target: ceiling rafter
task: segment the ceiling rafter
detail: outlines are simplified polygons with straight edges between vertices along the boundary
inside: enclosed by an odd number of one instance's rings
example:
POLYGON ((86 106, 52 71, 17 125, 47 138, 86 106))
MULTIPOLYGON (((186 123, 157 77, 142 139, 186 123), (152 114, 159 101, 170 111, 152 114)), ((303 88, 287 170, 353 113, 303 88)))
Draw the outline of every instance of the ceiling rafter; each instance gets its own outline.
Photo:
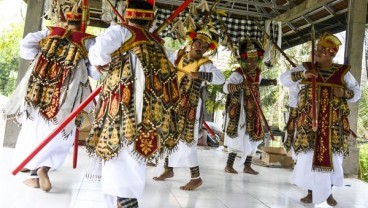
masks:
POLYGON ((277 17, 274 18, 275 21, 286 22, 288 22, 300 16, 313 11, 314 10, 320 7, 325 4, 329 3, 334 0, 307 0, 305 1, 297 6, 296 6, 282 14, 277 17))
MULTIPOLYGON (((248 19, 271 20, 274 22, 282 22, 281 31, 282 29, 282 44, 281 48, 288 48, 302 43, 310 39, 306 35, 309 31, 312 24, 315 25, 316 33, 322 33, 323 31, 338 32, 345 30, 347 24, 349 0, 220 0, 217 5, 217 9, 226 10, 228 17, 243 19, 248 19)), ((89 2, 92 7, 91 10, 91 25, 106 27, 109 25, 98 18, 102 15, 101 4, 102 0, 90 0, 89 2)), ((184 0, 155 0, 158 7, 174 9, 183 3, 184 0)), ((216 0, 206 0, 210 8, 216 0)), ((194 0, 197 5, 202 0, 194 0)))

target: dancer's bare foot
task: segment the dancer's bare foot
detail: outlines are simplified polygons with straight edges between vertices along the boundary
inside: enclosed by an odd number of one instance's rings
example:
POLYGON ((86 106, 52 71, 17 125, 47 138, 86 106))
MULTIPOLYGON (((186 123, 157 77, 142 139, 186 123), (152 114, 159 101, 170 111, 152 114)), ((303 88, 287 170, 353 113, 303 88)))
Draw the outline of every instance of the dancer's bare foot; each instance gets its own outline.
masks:
POLYGON ((168 178, 172 178, 174 175, 174 174, 173 170, 168 170, 166 169, 161 175, 157 177, 153 177, 153 180, 159 181, 163 181, 168 178))
POLYGON ((258 172, 253 169, 252 169, 251 165, 245 165, 243 171, 245 173, 251 174, 253 175, 257 175, 260 173, 258 172))
POLYGON ((307 192, 309 193, 304 197, 299 200, 303 203, 312 203, 312 193, 311 192, 307 192))
POLYGON ((201 178, 196 178, 198 179, 192 179, 185 185, 180 187, 181 190, 193 190, 197 188, 202 185, 203 182, 201 178))
POLYGON ((30 179, 25 179, 27 180, 23 181, 24 184, 30 187, 35 188, 40 188, 39 179, 37 178, 28 178, 30 179))
POLYGON ((51 190, 52 186, 50 181, 49 178, 48 174, 49 168, 46 167, 42 167, 37 170, 37 173, 39 177, 39 181, 41 189, 45 191, 45 192, 49 192, 51 190))
POLYGON ((332 194, 326 199, 328 200, 326 200, 328 205, 332 206, 336 206, 337 205, 337 201, 333 198, 332 194))
POLYGON ((234 174, 238 174, 238 172, 231 166, 227 165, 224 170, 225 172, 234 174))

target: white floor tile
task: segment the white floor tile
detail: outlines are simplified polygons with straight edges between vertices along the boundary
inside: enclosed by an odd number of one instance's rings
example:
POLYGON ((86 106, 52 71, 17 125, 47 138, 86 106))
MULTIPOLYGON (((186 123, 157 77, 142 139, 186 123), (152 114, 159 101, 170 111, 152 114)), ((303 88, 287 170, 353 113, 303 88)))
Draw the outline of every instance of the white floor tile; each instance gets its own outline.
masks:
MULTIPOLYGON (((155 181, 151 178, 158 175, 161 168, 147 167, 146 187, 143 196, 139 200, 140 208, 270 208, 298 208, 305 207, 309 208, 324 207, 330 207, 325 203, 314 205, 300 204, 299 199, 304 196, 306 192, 289 183, 289 179, 292 169, 269 168, 253 165, 260 174, 256 176, 242 173, 242 166, 234 166, 240 174, 231 174, 223 172, 227 157, 227 153, 214 149, 208 149, 200 148, 198 152, 199 156, 201 176, 203 180, 203 185, 194 191, 183 191, 178 188, 188 182, 190 177, 189 168, 174 168, 175 176, 165 181, 155 181)), ((28 175, 23 173, 13 176, 11 172, 15 166, 12 161, 13 148, 0 148, 0 207, 13 208, 24 208, 28 207, 45 208, 106 208, 104 201, 100 183, 85 180, 84 175, 89 166, 89 160, 84 148, 79 147, 78 165, 76 169, 72 169, 72 151, 68 156, 63 166, 60 170, 50 173, 50 177, 53 187, 50 193, 46 193, 39 189, 34 189, 24 186, 22 182, 28 175)), ((338 203, 337 208, 368 208, 368 184, 356 179, 345 179, 343 187, 335 187, 333 193, 338 203)))

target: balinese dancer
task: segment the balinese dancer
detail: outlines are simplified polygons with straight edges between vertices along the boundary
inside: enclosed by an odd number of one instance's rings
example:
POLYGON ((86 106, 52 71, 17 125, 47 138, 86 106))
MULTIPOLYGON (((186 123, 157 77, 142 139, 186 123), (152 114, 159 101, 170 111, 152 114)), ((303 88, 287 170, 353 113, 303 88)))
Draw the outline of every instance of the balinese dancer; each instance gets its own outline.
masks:
MULTIPOLYGON (((3 114, 9 118, 21 119, 18 120, 22 127, 19 134, 14 155, 14 160, 17 165, 38 146, 90 93, 90 88, 88 78, 89 75, 97 79, 101 75, 96 69, 89 64, 88 57, 88 49, 94 42, 94 36, 81 31, 82 10, 75 6, 65 13, 66 23, 66 27, 50 27, 46 30, 27 34, 20 44, 20 56, 24 59, 33 61, 24 77, 18 86, 15 92, 4 109, 3 114)), ((35 188, 40 188, 48 193, 52 187, 48 174, 49 170, 54 170, 60 168, 64 161, 74 141, 75 127, 74 119, 62 131, 24 167, 32 171, 30 177, 23 182, 29 186, 35 188)))
POLYGON ((96 44, 89 50, 89 57, 93 65, 102 71, 106 71, 107 75, 103 83, 96 110, 95 119, 85 145, 89 154, 96 156, 102 160, 102 169, 101 176, 102 188, 108 207, 138 207, 138 199, 143 194, 145 183, 146 161, 163 149, 172 150, 176 144, 176 124, 174 110, 179 100, 179 93, 176 70, 167 57, 164 49, 161 44, 162 40, 148 31, 154 20, 154 5, 146 1, 129 1, 124 16, 127 23, 120 25, 116 24, 109 27, 103 35, 96 37, 96 44))
POLYGON ((314 56, 315 62, 306 62, 288 71, 281 75, 280 79, 283 85, 289 87, 297 86, 299 90, 298 95, 296 127, 296 133, 293 144, 293 148, 297 156, 297 162, 292 175, 292 181, 300 187, 308 191, 307 195, 299 200, 304 203, 313 203, 317 204, 326 200, 330 206, 335 206, 337 203, 332 194, 332 186, 343 186, 343 169, 342 165, 344 156, 348 153, 348 137, 351 132, 348 120, 349 110, 348 103, 359 101, 361 94, 360 88, 358 83, 349 71, 350 65, 342 65, 333 63, 333 59, 338 51, 341 41, 335 36, 325 32, 320 38, 314 56), (315 78, 316 102, 312 102, 312 79, 315 78), (313 128, 312 109, 316 109, 316 128, 313 128))
POLYGON ((203 117, 203 106, 206 100, 202 98, 201 89, 208 83, 218 85, 223 84, 225 79, 223 73, 215 67, 209 58, 209 56, 216 53, 218 44, 218 37, 209 24, 201 27, 199 26, 194 30, 190 29, 187 33, 188 40, 186 50, 179 50, 179 52, 172 54, 170 59, 174 62, 178 69, 178 77, 181 97, 177 111, 178 119, 178 127, 179 139, 178 150, 174 152, 169 156, 165 158, 164 172, 159 176, 153 179, 160 181, 174 176, 173 167, 190 167, 191 179, 186 185, 179 187, 183 190, 192 190, 200 186, 203 182, 200 175, 197 152, 197 144, 199 131, 201 130, 203 117))
POLYGON ((223 87, 223 91, 228 94, 228 102, 225 128, 225 139, 224 143, 230 151, 225 168, 225 172, 236 174, 238 173, 233 167, 233 166, 237 153, 242 153, 241 163, 245 165, 242 172, 255 175, 260 174, 251 167, 252 157, 256 152, 258 145, 264 140, 264 129, 263 129, 261 113, 257 107, 257 103, 260 104, 260 99, 259 86, 277 85, 277 81, 274 79, 265 79, 261 78, 261 67, 264 51, 260 43, 256 40, 247 38, 239 43, 239 61, 240 67, 235 70, 226 81, 223 87))

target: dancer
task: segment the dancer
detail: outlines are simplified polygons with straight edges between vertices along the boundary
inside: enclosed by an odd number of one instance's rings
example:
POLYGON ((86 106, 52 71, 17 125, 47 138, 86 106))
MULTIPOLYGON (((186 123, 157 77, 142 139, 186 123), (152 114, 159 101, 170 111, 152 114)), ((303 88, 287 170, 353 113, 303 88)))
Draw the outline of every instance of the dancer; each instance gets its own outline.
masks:
POLYGON ((292 181, 300 187, 308 191, 307 195, 299 200, 302 202, 318 204, 326 200, 330 206, 335 206, 337 203, 332 194, 332 186, 343 186, 343 169, 342 165, 344 156, 348 153, 348 138, 350 134, 350 128, 348 119, 349 111, 348 103, 357 102, 362 94, 358 83, 349 71, 350 65, 342 65, 333 63, 333 59, 338 51, 341 44, 340 40, 335 36, 325 32, 320 38, 318 42, 315 54, 315 64, 312 62, 306 62, 288 71, 281 75, 280 79, 283 85, 287 87, 297 87, 299 90, 298 95, 296 127, 296 133, 293 144, 293 148, 297 156, 297 162, 292 175, 292 181), (312 105, 316 105, 317 130, 312 128, 312 105), (312 77, 316 80, 316 102, 312 103, 312 77))

